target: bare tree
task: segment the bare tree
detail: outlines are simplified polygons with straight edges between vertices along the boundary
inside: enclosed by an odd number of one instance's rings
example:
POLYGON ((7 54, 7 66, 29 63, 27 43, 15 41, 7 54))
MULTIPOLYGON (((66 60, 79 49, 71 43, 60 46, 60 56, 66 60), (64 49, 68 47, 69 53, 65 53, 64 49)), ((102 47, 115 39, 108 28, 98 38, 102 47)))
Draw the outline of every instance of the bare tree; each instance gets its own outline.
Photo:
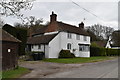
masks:
POLYGON ((24 25, 20 23, 16 22, 15 24, 14 22, 14 27, 24 27, 24 25))
POLYGON ((4 21, 0 18, 0 27, 1 29, 4 24, 4 21))
POLYGON ((28 27, 39 26, 42 22, 43 24, 43 19, 42 18, 38 19, 34 16, 29 16, 31 17, 27 17, 26 19, 27 21, 23 24, 30 26, 28 27))
POLYGON ((97 24, 87 27, 87 30, 92 32, 101 39, 108 39, 110 35, 111 35, 114 30, 113 28, 105 26, 98 24, 97 24))
POLYGON ((19 12, 22 10, 24 10, 31 9, 33 5, 33 1, 35 0, 0 0, 0 16, 4 15, 5 16, 11 16, 12 15, 13 16, 14 15, 18 17, 19 18, 20 18, 24 15, 19 12))

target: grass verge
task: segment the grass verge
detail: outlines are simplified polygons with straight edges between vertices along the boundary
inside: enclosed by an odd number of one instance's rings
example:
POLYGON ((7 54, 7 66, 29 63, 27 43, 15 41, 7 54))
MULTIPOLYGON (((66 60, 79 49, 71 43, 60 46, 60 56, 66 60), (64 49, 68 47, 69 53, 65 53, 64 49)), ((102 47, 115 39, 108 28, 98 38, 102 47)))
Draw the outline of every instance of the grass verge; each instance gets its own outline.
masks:
POLYGON ((43 59, 43 61, 48 62, 60 63, 64 63, 68 64, 73 63, 86 63, 97 62, 101 61, 110 60, 118 57, 110 57, 106 56, 108 57, 104 56, 99 56, 101 57, 97 57, 83 58, 69 58, 55 59, 43 59))
POLYGON ((26 68, 20 67, 18 67, 18 69, 11 70, 5 71, 2 72, 2 76, 3 80, 5 78, 17 78, 25 74, 30 72, 30 70, 26 68))

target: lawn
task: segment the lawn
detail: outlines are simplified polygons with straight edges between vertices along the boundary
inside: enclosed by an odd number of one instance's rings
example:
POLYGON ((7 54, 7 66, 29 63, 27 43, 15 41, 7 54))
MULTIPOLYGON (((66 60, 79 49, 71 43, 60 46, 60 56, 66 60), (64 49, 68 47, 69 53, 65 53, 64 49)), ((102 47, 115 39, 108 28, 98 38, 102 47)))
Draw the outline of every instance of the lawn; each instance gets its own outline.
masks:
POLYGON ((2 78, 17 78, 31 71, 27 69, 22 67, 18 67, 18 69, 11 70, 5 71, 2 72, 2 78))
POLYGON ((43 61, 48 62, 61 63, 68 63, 66 64, 73 63, 86 63, 97 62, 107 60, 113 59, 118 57, 112 57, 100 56, 101 57, 97 57, 83 58, 71 58, 57 59, 43 59, 43 61))

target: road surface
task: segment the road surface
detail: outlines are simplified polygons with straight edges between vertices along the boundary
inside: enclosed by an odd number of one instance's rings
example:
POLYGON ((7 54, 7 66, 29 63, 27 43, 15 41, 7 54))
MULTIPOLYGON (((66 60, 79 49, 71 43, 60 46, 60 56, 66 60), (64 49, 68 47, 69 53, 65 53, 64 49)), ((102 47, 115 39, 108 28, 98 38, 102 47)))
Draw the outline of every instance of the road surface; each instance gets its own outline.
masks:
POLYGON ((71 70, 63 72, 58 73, 45 76, 45 78, 118 78, 118 59, 116 59, 112 60, 103 62, 93 63, 89 63, 85 64, 79 68, 75 68, 74 70, 71 70))

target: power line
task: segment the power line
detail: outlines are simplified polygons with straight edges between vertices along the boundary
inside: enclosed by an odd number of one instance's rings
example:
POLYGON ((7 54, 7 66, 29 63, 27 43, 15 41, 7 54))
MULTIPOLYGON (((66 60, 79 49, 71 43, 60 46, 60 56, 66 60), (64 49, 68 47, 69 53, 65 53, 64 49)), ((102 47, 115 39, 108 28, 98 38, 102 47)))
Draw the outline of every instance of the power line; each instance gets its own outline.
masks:
POLYGON ((96 17, 103 21, 102 19, 95 14, 91 12, 85 8, 81 6, 75 2, 74 2, 71 0, 71 2, 84 10, 96 17))

